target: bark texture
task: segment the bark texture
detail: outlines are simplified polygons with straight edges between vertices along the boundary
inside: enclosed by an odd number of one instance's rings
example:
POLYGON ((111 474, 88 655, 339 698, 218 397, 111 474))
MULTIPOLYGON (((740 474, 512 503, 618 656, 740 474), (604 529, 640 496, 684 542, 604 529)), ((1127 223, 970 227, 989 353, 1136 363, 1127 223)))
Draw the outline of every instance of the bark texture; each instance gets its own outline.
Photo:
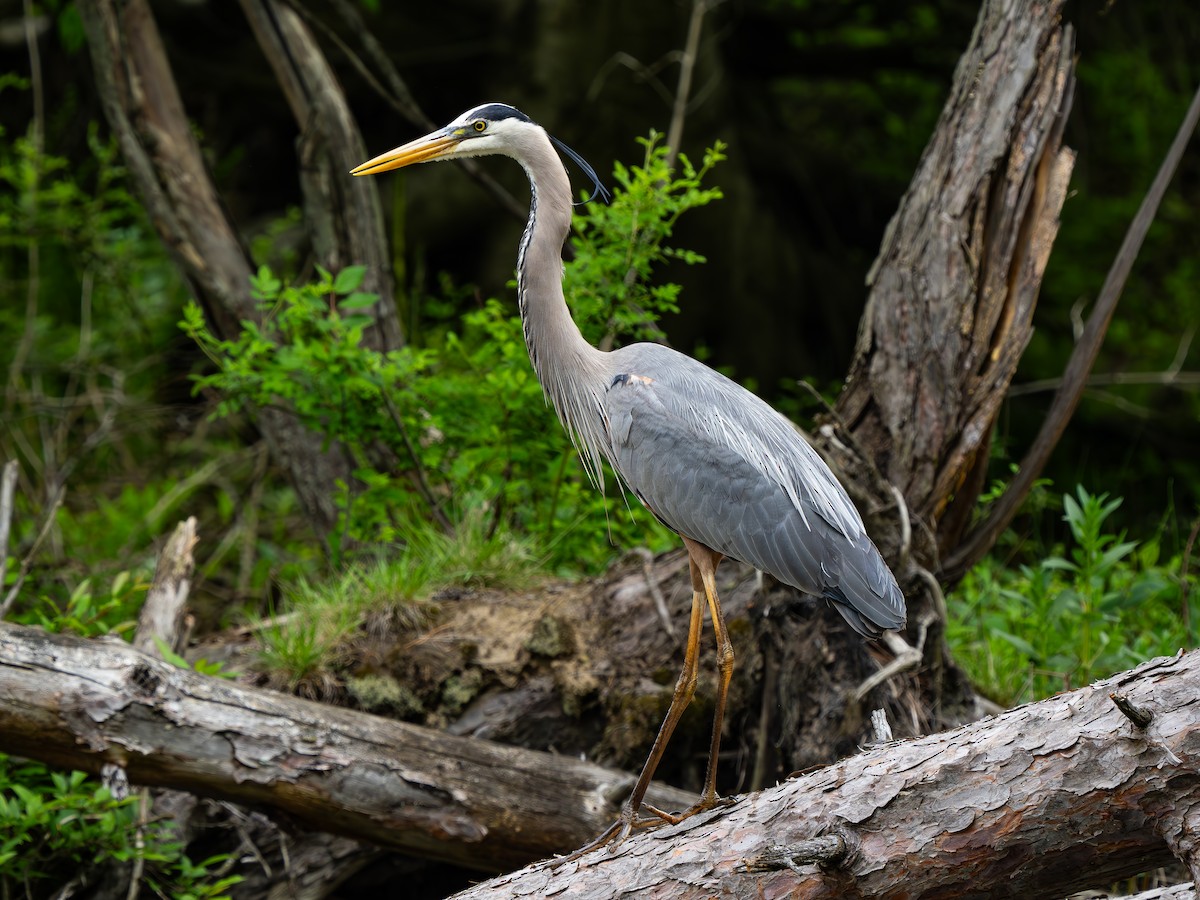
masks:
POLYGON ((867 489, 870 507, 894 508, 888 483, 901 491, 913 524, 913 550, 920 565, 936 571, 938 558, 962 534, 983 484, 993 422, 1032 331, 1032 314, 1057 227, 1075 155, 1060 144, 1073 90, 1073 31, 1061 23, 1062 0, 989 0, 983 4, 973 37, 957 68, 950 96, 910 187, 890 224, 868 279, 868 300, 846 386, 836 405, 837 420, 852 434, 862 460, 829 443, 842 468, 867 489), (871 479, 872 463, 885 483, 871 479))
MULTIPOLYGON (((1200 803, 1200 652, 1154 660, 1111 679, 939 735, 879 746, 674 826, 643 833, 555 868, 544 863, 479 887, 464 896, 553 896, 569 886, 573 896, 618 896, 633 890, 664 897, 854 897, 1058 897, 1192 856, 1192 825, 1200 803)), ((88 641, 4 624, 0 636, 0 749, 75 769, 119 765, 134 783, 169 786, 255 806, 297 825, 367 838, 381 846, 492 871, 580 845, 606 825, 633 779, 578 760, 466 739, 213 679, 172 667, 116 641, 88 641)), ((685 806, 692 795, 659 789, 656 805, 685 806)), ((346 845, 357 866, 370 859, 346 845)))
MULTIPOLYGON (((576 759, 473 740, 199 675, 154 659, 117 640, 93 641, 4 624, 0 633, 0 750, 68 768, 97 772, 107 763, 121 768, 134 784, 170 787, 258 808, 313 829, 363 838, 382 846, 487 871, 501 871, 587 842, 610 823, 634 778, 576 759)), ((654 788, 650 802, 670 808, 687 807, 695 796, 672 788, 654 788)))
POLYGON ((1200 652, 1157 659, 1114 678, 945 733, 872 749, 672 827, 636 834, 617 848, 606 848, 561 864, 541 863, 460 893, 459 898, 570 897, 725 898, 1059 898, 1170 862, 1181 819, 1190 819, 1200 807, 1200 652), (1153 715, 1145 729, 1131 722, 1109 697, 1116 691, 1153 715))

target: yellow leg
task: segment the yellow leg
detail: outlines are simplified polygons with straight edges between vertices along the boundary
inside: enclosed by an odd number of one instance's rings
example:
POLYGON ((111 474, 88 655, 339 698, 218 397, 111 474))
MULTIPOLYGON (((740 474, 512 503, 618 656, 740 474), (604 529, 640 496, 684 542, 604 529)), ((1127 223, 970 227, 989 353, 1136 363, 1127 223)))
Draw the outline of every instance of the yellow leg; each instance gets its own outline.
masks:
POLYGON ((638 814, 644 808, 662 820, 676 823, 700 811, 711 808, 719 803, 715 786, 723 718, 734 662, 734 655, 715 587, 715 571, 723 556, 704 545, 683 537, 688 550, 693 593, 684 665, 676 684, 670 706, 639 777, 616 822, 595 840, 559 862, 574 859, 608 842, 619 843, 636 827, 652 824, 655 820, 638 820, 638 814), (681 717, 694 695, 696 685, 703 610, 706 600, 712 617, 716 638, 720 676, 705 785, 701 800, 694 807, 678 815, 661 811, 643 801, 658 764, 681 717))
POLYGON ((716 785, 717 767, 725 708, 735 660, 733 647, 726 627, 715 584, 715 566, 702 572, 716 640, 719 676, 708 767, 700 808, 711 808, 717 801, 716 785))
MULTIPOLYGON (((637 817, 654 773, 679 720, 694 695, 697 677, 700 638, 704 600, 703 581, 693 562, 692 567, 693 595, 684 665, 676 684, 670 706, 639 777, 616 822, 595 840, 565 859, 573 859, 611 841, 617 843, 627 837, 635 826, 646 823, 639 822, 637 817)), ((660 816, 660 812, 652 807, 647 807, 660 816)))
POLYGON ((716 639, 719 675, 709 756, 703 792, 700 801, 694 806, 681 814, 673 815, 646 805, 648 809, 669 822, 677 823, 699 812, 716 806, 720 801, 716 791, 716 781, 724 715, 734 664, 734 654, 715 585, 715 570, 723 557, 709 548, 684 537, 691 558, 694 587, 702 588, 707 599, 716 639))

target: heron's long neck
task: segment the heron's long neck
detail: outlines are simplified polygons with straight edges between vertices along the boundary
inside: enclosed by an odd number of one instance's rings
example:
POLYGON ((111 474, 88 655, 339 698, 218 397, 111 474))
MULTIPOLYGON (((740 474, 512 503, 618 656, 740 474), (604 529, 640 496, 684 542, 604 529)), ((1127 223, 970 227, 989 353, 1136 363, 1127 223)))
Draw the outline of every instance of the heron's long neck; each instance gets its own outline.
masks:
POLYGON ((602 443, 599 414, 599 391, 603 391, 606 355, 586 342, 571 316, 563 294, 563 267, 561 250, 570 228, 571 214, 570 183, 563 166, 547 137, 527 145, 522 162, 531 182, 531 212, 520 246, 517 271, 518 298, 525 339, 531 362, 545 393, 597 476, 602 443))

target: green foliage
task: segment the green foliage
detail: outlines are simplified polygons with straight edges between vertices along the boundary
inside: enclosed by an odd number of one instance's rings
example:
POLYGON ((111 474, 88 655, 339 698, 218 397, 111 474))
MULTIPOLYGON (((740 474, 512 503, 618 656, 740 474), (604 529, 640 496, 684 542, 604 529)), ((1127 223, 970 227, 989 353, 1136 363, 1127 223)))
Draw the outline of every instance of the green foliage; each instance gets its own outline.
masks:
MULTIPOLYGON (((606 524, 612 543, 666 545, 668 532, 648 517, 636 521, 614 484, 604 495, 593 490, 567 437, 548 409, 527 358, 520 319, 495 299, 482 303, 424 345, 381 353, 363 344, 376 296, 360 291, 364 269, 352 266, 335 275, 321 270, 315 282, 288 286, 264 265, 252 282, 262 322, 246 322, 235 340, 217 340, 194 303, 185 309, 182 326, 212 360, 216 370, 197 379, 197 389, 217 394, 217 416, 275 406, 292 410, 305 425, 335 442, 352 460, 353 482, 339 486, 339 527, 329 546, 336 568, 346 547, 405 543, 434 523, 474 546, 477 560, 491 552, 493 563, 513 551, 509 534, 533 538, 538 561, 558 570, 597 570, 614 554, 596 538, 606 524)), ((678 286, 652 283, 655 268, 670 259, 699 264, 699 255, 667 245, 678 217, 721 196, 701 182, 722 158, 719 144, 707 153, 698 170, 682 155, 674 172, 665 149, 651 134, 640 166, 617 166, 618 193, 611 206, 592 204, 581 217, 565 279, 584 335, 604 346, 658 334, 657 317, 676 308, 678 286)), ((280 636, 276 644, 297 672, 328 651, 318 634, 280 636)), ((485 565, 464 570, 462 577, 492 579, 485 565)))
POLYGON ((119 798, 82 772, 59 773, 35 762, 22 762, 0 754, 0 888, 5 896, 37 898, 54 896, 62 884, 75 880, 98 881, 115 865, 139 859, 145 863, 146 882, 161 895, 180 900, 215 900, 228 896, 227 889, 242 880, 239 876, 222 876, 214 871, 229 857, 213 857, 198 864, 190 862, 168 824, 152 822, 138 827, 138 797, 119 798))
MULTIPOLYGON (((16 619, 33 622, 52 621, 63 608, 77 621, 60 625, 91 634, 117 623, 102 606, 129 606, 124 597, 92 598, 87 581, 130 579, 127 589, 137 585, 139 563, 129 561, 132 545, 141 550, 155 534, 159 523, 147 518, 173 479, 165 464, 171 446, 157 430, 167 415, 156 394, 168 380, 159 367, 178 334, 174 327, 180 284, 171 262, 149 229, 140 205, 128 189, 118 146, 92 123, 78 134, 85 142, 79 159, 44 152, 35 133, 0 139, 0 369, 5 375, 0 417, 0 460, 19 460, 22 474, 13 517, 13 548, 30 547, 44 509, 64 490, 66 500, 54 514, 39 558, 14 609, 16 619), (150 457, 164 461, 150 497, 142 488, 150 457)), ((0 77, 0 92, 23 87, 21 79, 0 77)), ((65 11, 60 20, 66 28, 72 18, 65 11)))
POLYGON ((178 668, 189 669, 206 676, 233 678, 237 674, 226 671, 222 662, 218 661, 211 661, 204 658, 198 658, 193 664, 177 653, 163 640, 157 634, 153 638, 159 654, 163 660, 178 668))
POLYGON ((22 886, 35 879, 68 878, 77 869, 110 858, 125 860, 132 858, 133 849, 130 840, 133 819, 129 808, 135 799, 115 800, 107 788, 94 784, 81 772, 61 773, 51 771, 35 763, 22 763, 0 756, 0 830, 5 836, 0 843, 0 877, 8 887, 22 886))
POLYGON ((1123 501, 1089 493, 1081 485, 1075 494, 1062 497, 1063 517, 1071 532, 1070 548, 1052 553, 1037 563, 1006 569, 991 559, 974 568, 947 602, 952 614, 947 635, 956 657, 979 687, 1004 704, 1023 702, 1082 685, 1130 667, 1149 657, 1172 653, 1195 642, 1189 622, 1200 610, 1184 602, 1176 562, 1159 563, 1159 541, 1134 542, 1106 530, 1106 523, 1123 501))
POLYGON ((136 623, 136 616, 145 598, 148 583, 133 577, 128 571, 121 571, 115 576, 107 592, 93 593, 93 579, 87 578, 78 583, 67 598, 65 604, 61 604, 52 596, 41 594, 31 608, 15 618, 23 624, 35 625, 52 632, 70 632, 87 637, 131 632, 136 623))
POLYGON ((660 136, 652 131, 650 137, 638 140, 646 152, 642 166, 615 165, 616 198, 611 205, 593 203, 578 223, 578 235, 573 241, 574 257, 567 267, 567 285, 573 313, 588 342, 604 346, 623 340, 659 340, 665 337, 657 323, 662 314, 678 312, 679 285, 670 283, 656 284, 652 279, 655 267, 671 259, 693 266, 706 260, 698 253, 665 245, 682 214, 721 198, 720 189, 703 187, 703 180, 724 157, 721 142, 705 152, 701 167, 697 169, 685 155, 679 155, 677 171, 668 167, 669 148, 658 144, 660 136))

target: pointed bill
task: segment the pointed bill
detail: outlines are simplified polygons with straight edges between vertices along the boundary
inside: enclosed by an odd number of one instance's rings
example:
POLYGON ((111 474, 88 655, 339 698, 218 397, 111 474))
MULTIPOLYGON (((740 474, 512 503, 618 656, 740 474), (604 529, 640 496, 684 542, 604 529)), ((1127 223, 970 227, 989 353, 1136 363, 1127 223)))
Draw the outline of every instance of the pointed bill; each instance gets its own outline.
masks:
POLYGON ((376 174, 418 163, 438 159, 458 145, 462 136, 447 132, 443 129, 417 139, 373 158, 353 169, 350 174, 357 176, 376 174))

